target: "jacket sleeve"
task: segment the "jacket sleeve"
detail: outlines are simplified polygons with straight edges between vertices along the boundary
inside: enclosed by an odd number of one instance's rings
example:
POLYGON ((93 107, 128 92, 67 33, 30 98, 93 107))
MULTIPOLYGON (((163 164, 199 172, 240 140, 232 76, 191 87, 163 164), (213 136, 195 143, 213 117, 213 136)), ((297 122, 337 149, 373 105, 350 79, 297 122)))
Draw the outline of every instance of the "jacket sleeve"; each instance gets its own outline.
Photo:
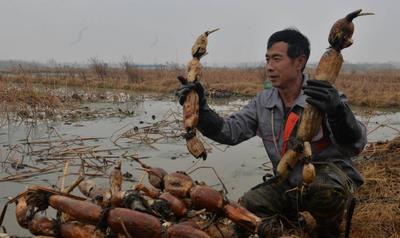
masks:
POLYGON ((258 124, 256 103, 256 99, 253 99, 251 102, 238 112, 232 114, 228 117, 223 119, 214 111, 209 108, 203 111, 200 111, 198 128, 202 133, 202 134, 211 139, 222 144, 235 145, 252 137, 256 135, 258 124))
POLYGON ((367 142, 366 128, 364 124, 357 120, 354 115, 347 103, 347 99, 342 93, 341 97, 342 103, 341 108, 336 115, 332 118, 327 118, 327 127, 330 133, 330 139, 336 146, 341 153, 348 156, 355 156, 359 154, 365 146, 367 142))

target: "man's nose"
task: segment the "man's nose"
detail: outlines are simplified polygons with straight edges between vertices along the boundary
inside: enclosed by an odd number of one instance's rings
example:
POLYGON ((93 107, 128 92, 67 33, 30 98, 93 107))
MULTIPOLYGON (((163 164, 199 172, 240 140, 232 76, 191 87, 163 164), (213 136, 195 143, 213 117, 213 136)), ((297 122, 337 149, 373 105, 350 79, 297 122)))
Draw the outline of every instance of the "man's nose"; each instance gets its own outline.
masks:
POLYGON ((267 71, 269 72, 273 71, 274 68, 273 67, 272 63, 268 61, 267 61, 265 66, 266 70, 267 71))

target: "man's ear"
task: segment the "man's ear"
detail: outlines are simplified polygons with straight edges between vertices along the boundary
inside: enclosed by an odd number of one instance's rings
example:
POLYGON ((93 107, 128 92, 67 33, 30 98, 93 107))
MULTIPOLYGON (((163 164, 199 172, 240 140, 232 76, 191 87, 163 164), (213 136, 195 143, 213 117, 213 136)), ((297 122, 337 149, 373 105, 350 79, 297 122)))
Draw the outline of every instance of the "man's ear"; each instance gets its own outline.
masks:
POLYGON ((299 56, 296 59, 296 69, 300 71, 304 68, 302 67, 305 67, 307 60, 305 55, 303 54, 299 56))

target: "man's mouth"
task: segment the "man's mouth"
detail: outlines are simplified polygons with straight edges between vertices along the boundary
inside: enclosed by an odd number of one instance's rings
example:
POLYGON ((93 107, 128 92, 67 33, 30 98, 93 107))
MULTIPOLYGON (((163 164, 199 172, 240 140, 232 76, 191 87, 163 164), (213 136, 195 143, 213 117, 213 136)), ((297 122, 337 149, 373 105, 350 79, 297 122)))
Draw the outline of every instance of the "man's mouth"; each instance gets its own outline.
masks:
POLYGON ((273 76, 269 76, 268 79, 272 81, 273 81, 279 78, 279 76, 275 75, 271 75, 273 76))

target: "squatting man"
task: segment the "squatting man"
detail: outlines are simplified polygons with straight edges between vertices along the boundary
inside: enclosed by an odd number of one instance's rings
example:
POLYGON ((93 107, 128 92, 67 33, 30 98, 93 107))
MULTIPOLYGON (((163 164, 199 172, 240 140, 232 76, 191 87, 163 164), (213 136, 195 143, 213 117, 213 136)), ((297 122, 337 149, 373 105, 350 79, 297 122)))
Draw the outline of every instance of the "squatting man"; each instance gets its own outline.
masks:
POLYGON ((260 238, 266 235, 279 236, 279 230, 275 228, 279 224, 299 224, 301 220, 300 211, 307 211, 315 218, 317 225, 311 234, 315 237, 338 237, 340 233, 339 225, 342 221, 347 202, 356 188, 363 184, 363 179, 352 163, 351 158, 360 153, 366 143, 366 127, 357 120, 347 103, 346 97, 325 81, 309 79, 303 72, 310 54, 310 45, 308 39, 296 29, 284 29, 273 34, 268 38, 266 57, 266 75, 272 84, 272 88, 262 91, 242 109, 226 118, 222 118, 207 105, 204 89, 199 82, 181 85, 177 93, 181 106, 190 90, 195 89, 199 96, 199 122, 197 127, 200 132, 207 137, 222 144, 235 145, 257 135, 262 139, 266 151, 273 166, 273 171, 276 175, 276 167, 284 152, 291 148, 291 142, 295 138, 301 115, 306 102, 314 106, 325 114, 322 126, 311 142, 312 147, 313 163, 316 169, 316 176, 314 182, 309 185, 307 189, 301 192, 293 188, 302 185, 302 170, 303 162, 299 161, 291 172, 289 178, 282 182, 267 180, 249 190, 239 200, 247 209, 263 219, 259 232, 260 238))

